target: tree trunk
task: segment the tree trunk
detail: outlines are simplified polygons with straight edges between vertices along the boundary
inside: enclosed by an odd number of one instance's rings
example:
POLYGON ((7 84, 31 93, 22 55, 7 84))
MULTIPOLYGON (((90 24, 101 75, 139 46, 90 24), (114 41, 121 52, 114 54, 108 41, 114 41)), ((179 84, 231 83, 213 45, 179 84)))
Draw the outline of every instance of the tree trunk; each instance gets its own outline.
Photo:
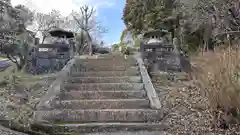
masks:
POLYGON ((170 21, 170 26, 171 26, 170 30, 171 36, 171 42, 173 42, 173 40, 176 35, 175 34, 175 30, 173 21, 170 21))
POLYGON ((43 36, 42 43, 43 44, 46 38, 46 36, 43 36))
POLYGON ((26 42, 25 44, 24 42, 23 46, 22 50, 23 48, 21 56, 19 56, 20 60, 21 69, 20 70, 24 71, 22 72, 27 71, 27 65, 28 67, 27 63, 28 65, 29 51, 29 46, 26 42))
POLYGON ((82 46, 79 50, 79 54, 83 54, 85 50, 88 45, 86 44, 84 44, 83 47, 82 46))
POLYGON ((18 71, 23 71, 26 64, 26 57, 25 59, 23 55, 22 57, 19 57, 20 59, 19 63, 17 69, 18 67, 18 71))
POLYGON ((87 33, 86 31, 87 35, 87 44, 89 48, 89 55, 92 56, 93 54, 93 49, 91 37, 88 31, 87 33))
POLYGON ((88 42, 89 50, 89 55, 92 56, 93 54, 92 47, 92 43, 88 42))
POLYGON ((80 34, 80 39, 78 43, 76 49, 77 47, 77 51, 76 51, 80 56, 83 52, 83 48, 82 50, 83 47, 84 49, 85 43, 86 38, 84 38, 84 33, 82 28, 80 34))
POLYGON ((22 70, 22 68, 21 64, 17 64, 16 62, 17 68, 17 70, 20 71, 22 70))
POLYGON ((227 34, 228 45, 231 46, 232 46, 232 38, 230 34, 227 34))
POLYGON ((175 30, 175 37, 177 41, 178 45, 177 43, 178 47, 178 48, 182 48, 181 39, 180 40, 181 32, 180 34, 181 29, 180 24, 180 17, 178 14, 175 22, 175 27, 176 25, 175 30))
POLYGON ((8 54, 7 53, 7 58, 11 61, 16 64, 17 68, 17 70, 21 70, 22 68, 20 61, 16 60, 18 59, 14 57, 16 56, 11 56, 8 54))

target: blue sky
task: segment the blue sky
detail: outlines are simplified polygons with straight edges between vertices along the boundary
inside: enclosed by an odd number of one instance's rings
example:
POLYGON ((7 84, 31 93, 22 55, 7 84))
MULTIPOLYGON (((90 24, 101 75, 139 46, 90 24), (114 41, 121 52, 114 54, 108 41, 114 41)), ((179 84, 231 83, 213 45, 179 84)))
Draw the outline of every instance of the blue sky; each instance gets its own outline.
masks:
POLYGON ((25 5, 31 9, 39 12, 46 13, 50 12, 52 9, 59 10, 63 15, 67 15, 71 13, 72 10, 78 10, 81 5, 89 5, 95 7, 97 11, 97 16, 98 20, 102 22, 102 25, 108 28, 108 33, 105 34, 103 38, 106 44, 110 44, 115 43, 120 41, 120 36, 122 31, 125 27, 122 20, 121 20, 123 9, 125 4, 125 0, 11 0, 13 6, 19 4, 21 4, 25 5))
POLYGON ((125 2, 125 0, 116 0, 116 1, 115 5, 108 7, 103 8, 105 7, 99 9, 98 18, 107 29, 108 27, 108 32, 104 37, 104 41, 105 41, 110 44, 111 43, 119 42, 122 31, 125 27, 121 18, 122 18, 123 9, 125 2))

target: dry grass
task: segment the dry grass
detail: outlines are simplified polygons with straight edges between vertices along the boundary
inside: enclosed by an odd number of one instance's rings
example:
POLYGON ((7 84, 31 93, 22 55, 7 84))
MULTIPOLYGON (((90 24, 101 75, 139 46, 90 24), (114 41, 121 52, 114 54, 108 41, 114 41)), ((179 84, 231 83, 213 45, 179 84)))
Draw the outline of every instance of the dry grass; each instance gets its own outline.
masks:
POLYGON ((240 50, 238 49, 227 48, 223 50, 217 50, 217 52, 209 52, 203 55, 204 56, 199 56, 194 59, 195 63, 194 69, 196 69, 194 73, 194 78, 197 85, 201 91, 202 96, 207 97, 209 104, 209 108, 213 114, 215 120, 214 121, 215 126, 225 127, 229 127, 230 124, 239 124, 238 119, 240 104, 240 79, 239 81, 240 73, 240 50))

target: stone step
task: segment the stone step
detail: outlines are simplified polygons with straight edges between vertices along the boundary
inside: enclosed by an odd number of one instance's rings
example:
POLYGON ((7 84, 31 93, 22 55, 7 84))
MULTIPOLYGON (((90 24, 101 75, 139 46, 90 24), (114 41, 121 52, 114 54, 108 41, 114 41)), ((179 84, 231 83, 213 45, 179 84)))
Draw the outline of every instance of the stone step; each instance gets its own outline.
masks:
POLYGON ((88 62, 103 61, 112 61, 127 62, 136 62, 136 59, 131 57, 128 57, 126 60, 124 57, 118 58, 120 57, 116 58, 108 58, 104 57, 106 58, 102 57, 95 58, 97 57, 89 59, 88 58, 84 59, 77 59, 77 62, 88 62))
POLYGON ((78 68, 84 67, 88 68, 88 67, 92 68, 90 67, 105 67, 110 66, 108 67, 115 66, 122 66, 127 67, 138 66, 137 63, 132 63, 134 64, 128 63, 123 63, 115 61, 113 62, 103 62, 98 61, 94 62, 85 63, 77 64, 73 65, 78 68))
POLYGON ((82 62, 95 61, 115 61, 130 62, 136 62, 136 59, 131 57, 129 57, 126 59, 123 57, 119 58, 121 57, 116 58, 115 56, 115 58, 111 57, 113 58, 101 57, 97 57, 99 58, 91 59, 80 59, 78 60, 82 62))
POLYGON ((115 134, 118 135, 167 135, 167 134, 163 132, 162 134, 158 132, 167 131, 170 127, 168 125, 161 123, 153 123, 147 122, 149 123, 133 122, 124 123, 116 122, 101 122, 103 123, 97 122, 94 122, 90 123, 82 123, 62 124, 62 123, 54 125, 55 126, 45 124, 39 125, 40 124, 35 124, 32 128, 37 130, 40 128, 47 131, 51 131, 51 134, 58 135, 80 135, 84 133, 96 133, 96 135, 109 135, 111 134, 106 132, 119 132, 115 134), (143 131, 147 134, 143 133, 136 133, 136 131, 143 131), (149 131, 159 131, 156 133, 149 133, 149 131), (129 131, 128 133, 127 134, 123 131, 129 131), (132 134, 129 132, 134 132, 132 134))
POLYGON ((127 59, 121 58, 98 58, 96 59, 78 59, 77 63, 85 63, 85 62, 89 63, 98 61, 103 62, 116 62, 131 63, 136 63, 136 60, 132 58, 127 59))
POLYGON ((62 110, 42 111, 35 111, 35 118, 38 120, 53 122, 59 122, 67 124, 68 123, 72 123, 77 122, 82 123, 97 122, 101 123, 102 122, 119 122, 123 123, 130 122, 158 122, 162 120, 163 116, 163 115, 162 111, 158 110, 146 109, 101 109, 103 110, 97 109, 90 109, 88 110, 62 110))
POLYGON ((130 57, 124 58, 124 56, 118 57, 108 56, 110 57, 103 57, 99 56, 101 57, 96 58, 98 59, 102 60, 100 59, 109 60, 116 60, 129 61, 137 61, 132 57, 130 57))
POLYGON ((122 66, 107 65, 109 66, 83 66, 85 65, 81 66, 75 67, 77 66, 72 67, 72 69, 71 70, 75 72, 79 72, 94 71, 125 71, 129 70, 133 69, 131 70, 137 70, 138 72, 139 68, 140 67, 134 66, 136 67, 132 66, 133 67, 125 66, 120 65, 122 66))
POLYGON ((122 77, 74 77, 68 78, 70 79, 66 82, 73 83, 81 83, 79 84, 86 83, 141 83, 142 81, 141 77, 139 76, 124 76, 122 77))
POLYGON ((137 62, 130 62, 116 61, 88 61, 84 62, 77 62, 76 61, 75 66, 79 67, 77 66, 108 66, 112 65, 117 66, 126 66, 124 67, 133 66, 137 66, 137 62))
POLYGON ((128 99, 135 98, 142 99, 146 98, 146 92, 144 91, 131 91, 127 90, 129 91, 79 91, 63 92, 59 94, 59 98, 62 100, 72 100, 77 99, 81 100, 92 99, 128 99))
MULTIPOLYGON (((85 55, 77 56, 79 59, 103 59, 101 58, 108 59, 125 59, 125 56, 122 54, 96 54, 92 56, 85 55)), ((131 55, 129 55, 128 54, 127 59, 133 59, 135 58, 131 55)))
POLYGON ((93 72, 95 71, 81 72, 72 72, 71 75, 73 77, 114 77, 119 76, 117 77, 122 76, 136 76, 140 75, 140 72, 135 70, 130 70, 126 71, 101 71, 93 72))
POLYGON ((92 100, 64 100, 60 101, 53 106, 53 108, 60 109, 135 109, 148 108, 150 107, 149 102, 147 99, 94 99, 92 100))
POLYGON ((109 61, 114 60, 129 61, 136 61, 135 58, 134 58, 130 56, 131 57, 126 57, 126 60, 124 56, 116 56, 110 55, 108 56, 103 57, 105 56, 98 56, 91 58, 83 58, 79 59, 82 61, 86 61, 91 60, 89 61, 100 60, 111 60, 109 61))
MULTIPOLYGON (((125 59, 125 57, 123 54, 119 54, 115 55, 116 54, 113 54, 109 55, 99 55, 98 58, 112 59, 125 59)), ((135 59, 131 56, 127 56, 126 58, 129 59, 135 59)))
POLYGON ((91 90, 95 91, 106 90, 143 90, 144 88, 144 84, 142 83, 89 83, 83 84, 71 83, 67 83, 63 85, 62 86, 63 90, 68 91, 76 90, 85 91, 91 90))

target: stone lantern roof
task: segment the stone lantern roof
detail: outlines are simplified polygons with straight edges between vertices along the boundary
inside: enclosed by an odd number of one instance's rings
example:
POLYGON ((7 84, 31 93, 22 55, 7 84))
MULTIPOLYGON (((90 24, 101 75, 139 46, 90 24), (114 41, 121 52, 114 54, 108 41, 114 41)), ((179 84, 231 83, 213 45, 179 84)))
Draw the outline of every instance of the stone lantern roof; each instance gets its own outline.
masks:
POLYGON ((153 36, 157 36, 161 37, 167 34, 168 32, 165 30, 148 30, 150 31, 146 31, 143 36, 143 37, 148 38, 152 37, 153 36))
POLYGON ((59 37, 64 36, 66 38, 73 38, 74 36, 73 32, 67 31, 63 29, 59 28, 53 28, 53 29, 49 31, 49 32, 52 37, 59 37))

